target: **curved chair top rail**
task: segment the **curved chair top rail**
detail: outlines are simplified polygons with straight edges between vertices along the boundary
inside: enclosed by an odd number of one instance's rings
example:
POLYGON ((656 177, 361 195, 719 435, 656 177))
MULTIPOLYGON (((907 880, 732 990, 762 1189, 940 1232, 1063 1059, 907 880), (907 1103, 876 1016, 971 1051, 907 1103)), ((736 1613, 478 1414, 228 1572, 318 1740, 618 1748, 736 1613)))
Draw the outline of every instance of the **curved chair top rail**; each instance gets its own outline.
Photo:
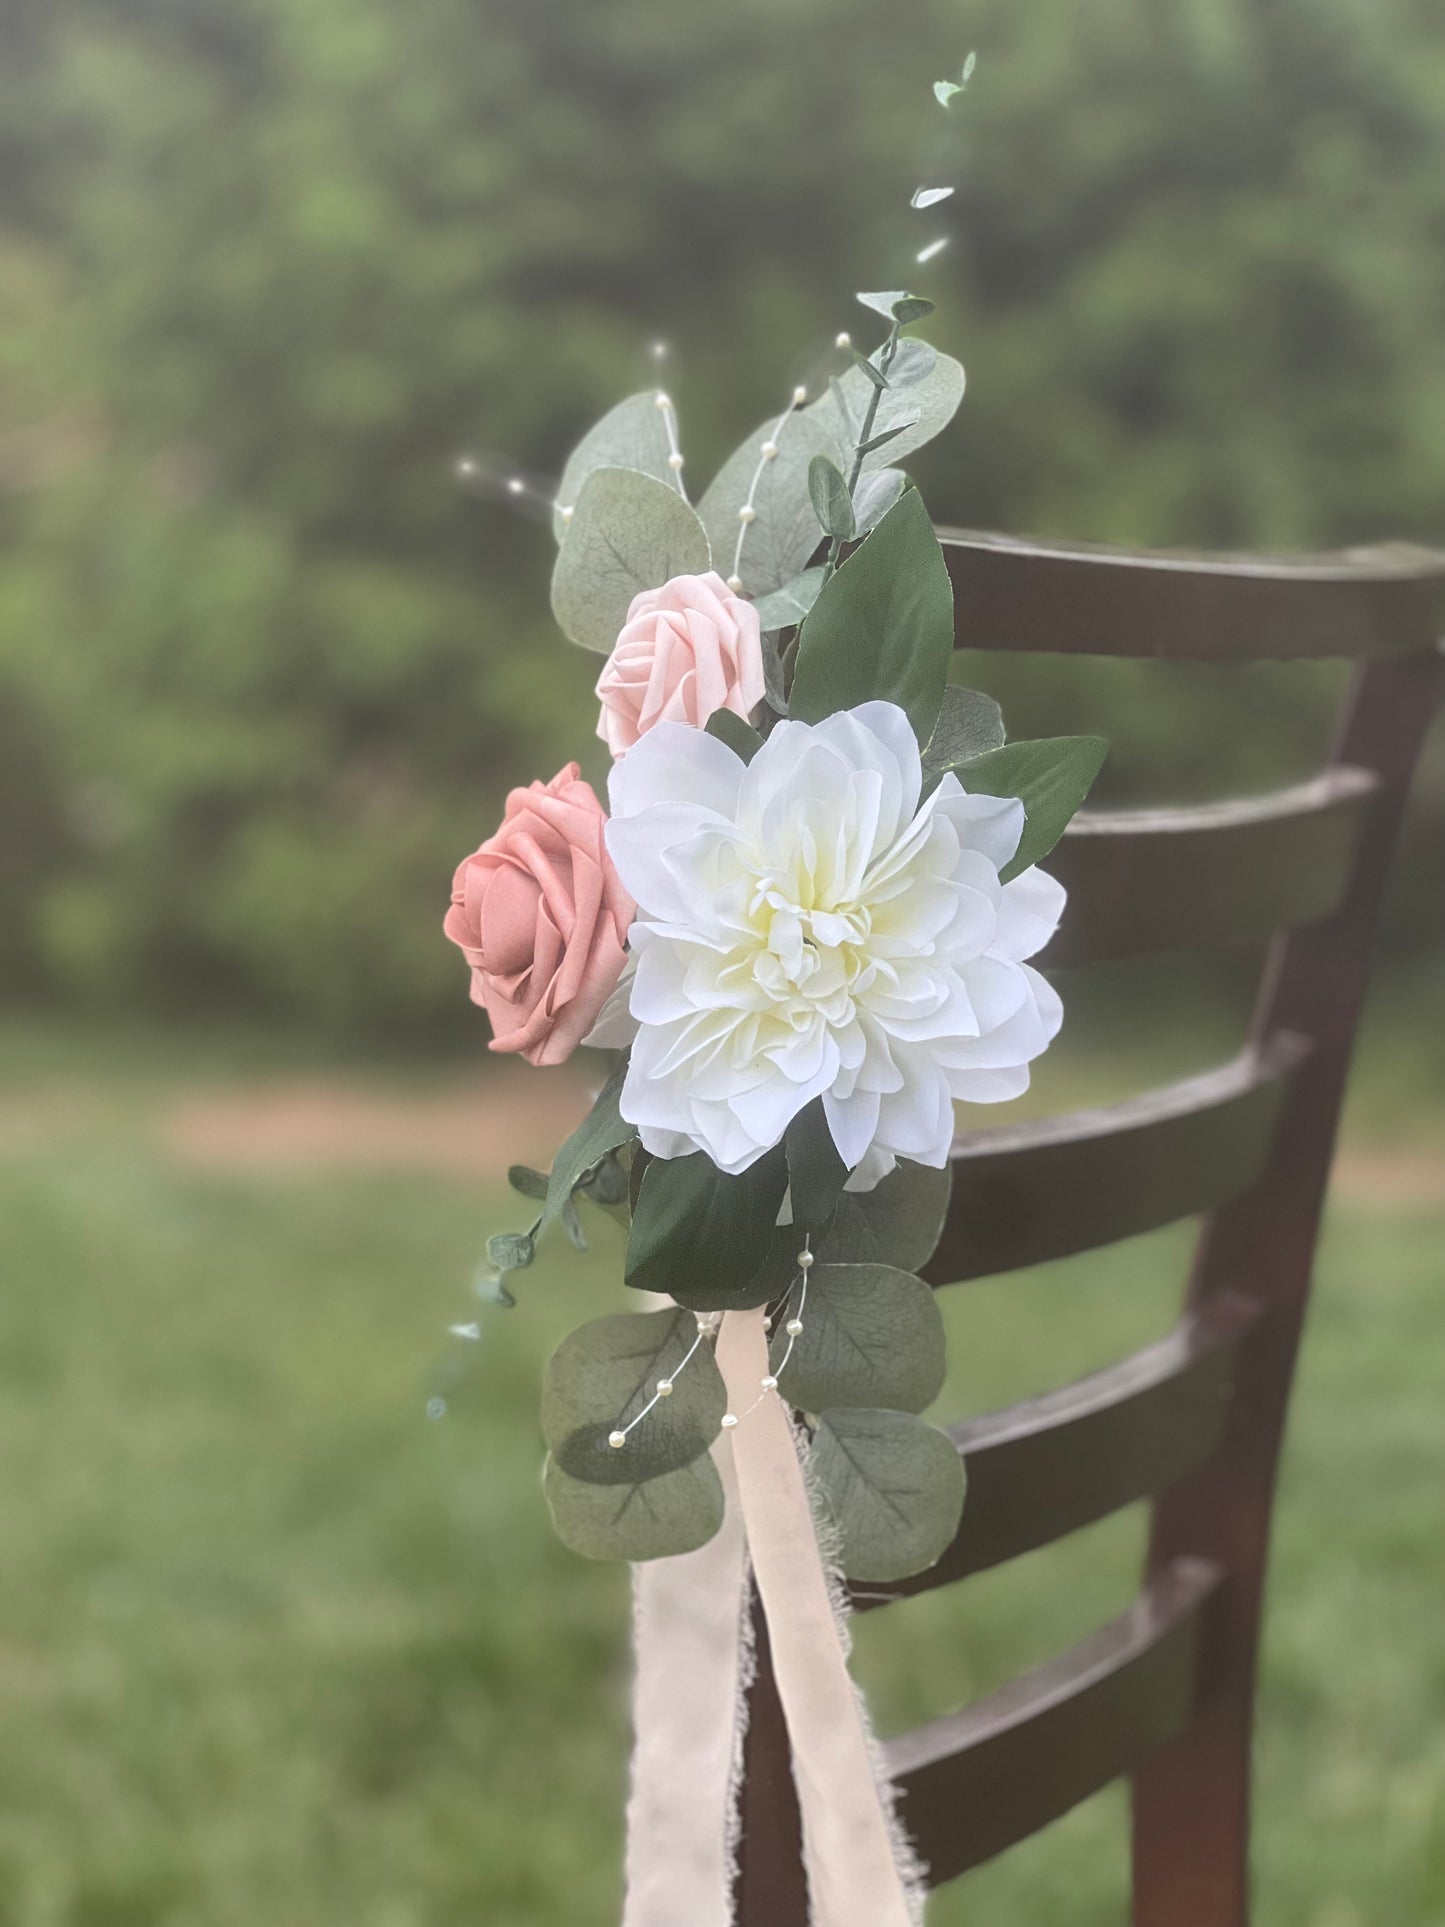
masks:
POLYGON ((1338 910, 1348 892, 1368 812, 1381 787, 1377 773, 1335 765, 1311 780, 1266 795, 1187 807, 1084 812, 1075 817, 1047 864, 1070 893, 1069 909, 1045 959, 1052 966, 1207 948, 1268 938, 1279 929, 1311 923, 1338 910))
POLYGON ((1445 637, 1445 552, 1405 545, 1387 545, 1312 557, 1270 558, 1175 553, 1030 542, 990 533, 939 529, 955 597, 955 647, 995 651, 1014 650, 1240 664, 1265 659, 1365 658, 1427 651, 1445 637))
POLYGON ((964 1710, 903 1735, 884 1747, 886 1769, 901 1793, 900 1816, 926 1864, 930 1886, 938 1886, 1037 1830, 1115 1778, 1134 1769, 1188 1723, 1197 1699, 1204 1616, 1223 1579, 1219 1566, 1207 1561, 1179 1560, 1156 1575, 1130 1609, 1077 1646, 964 1710))
POLYGON ((1308 1038, 1278 1032, 1221 1067, 1120 1103, 960 1136, 951 1151, 952 1193, 941 1240, 921 1275, 935 1286, 959 1282, 1093 1249, 1215 1208, 1247 1190, 1262 1173, 1289 1082, 1311 1050, 1308 1038))

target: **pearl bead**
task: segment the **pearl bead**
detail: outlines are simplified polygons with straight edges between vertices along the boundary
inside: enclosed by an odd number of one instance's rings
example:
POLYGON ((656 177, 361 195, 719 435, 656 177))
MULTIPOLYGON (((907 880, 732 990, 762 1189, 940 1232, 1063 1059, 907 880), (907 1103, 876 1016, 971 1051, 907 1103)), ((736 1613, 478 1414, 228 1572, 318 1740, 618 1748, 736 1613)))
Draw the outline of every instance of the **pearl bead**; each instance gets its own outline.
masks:
POLYGON ((793 392, 793 403, 795 406, 800 405, 806 401, 807 395, 806 387, 802 385, 797 385, 793 392))
POLYGON ((568 505, 560 507, 559 514, 564 524, 570 523, 573 518, 574 512, 573 506, 568 505))
POLYGON ((788 1335, 795 1337, 803 1332, 803 1324, 801 1319, 794 1318, 786 1323, 785 1330, 788 1335))
POLYGON ((769 461, 776 459, 778 452, 778 444, 771 440, 764 443, 761 448, 762 458, 769 461))
POLYGON ((655 404, 658 409, 664 411, 668 410, 671 406, 670 397, 664 392, 659 391, 655 398, 655 404))
POLYGON ((752 504, 746 503, 739 509, 738 516, 741 523, 750 524, 757 518, 757 510, 752 504))
POLYGON ((768 1375, 761 1380, 762 1388, 766 1391, 771 1391, 777 1388, 778 1381, 776 1377, 772 1375, 768 1375))
POLYGON ((730 591, 736 594, 742 591, 744 585, 741 577, 735 574, 727 579, 726 585, 730 591))
POLYGON ((675 472, 680 471, 684 465, 684 456, 679 452, 673 452, 668 457, 668 466, 675 472))
POLYGON ((671 1379, 664 1378, 657 1382, 656 1389, 658 1396, 663 1397, 670 1396, 673 1390, 673 1383, 671 1379))
POLYGON ((797 1255, 796 1261, 800 1269, 805 1271, 811 1268, 815 1261, 815 1256, 810 1249, 804 1248, 797 1255))
POLYGON ((763 1328, 765 1332, 771 1332, 773 1325, 773 1320, 771 1316, 765 1316, 763 1323, 763 1328))
POLYGON ((732 1413, 728 1413, 723 1416, 721 1423, 722 1428, 728 1430, 736 1428, 739 1422, 738 1416, 732 1413))
POLYGON ((851 347, 851 335, 846 331, 840 331, 836 337, 835 345, 840 349, 845 349, 851 347))
POLYGON ((608 1444, 612 1449, 619 1449, 625 1444, 626 1434, 619 1430, 615 1430, 609 1434, 608 1444))

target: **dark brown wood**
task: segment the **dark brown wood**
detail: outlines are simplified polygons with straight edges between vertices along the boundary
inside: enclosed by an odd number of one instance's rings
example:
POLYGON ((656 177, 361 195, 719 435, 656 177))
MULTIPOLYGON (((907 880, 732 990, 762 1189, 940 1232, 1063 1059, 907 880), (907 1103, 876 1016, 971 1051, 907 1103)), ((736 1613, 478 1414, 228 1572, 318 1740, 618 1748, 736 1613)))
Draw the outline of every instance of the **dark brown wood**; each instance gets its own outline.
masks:
POLYGON ((1362 658, 1430 650, 1445 631, 1445 554, 1399 545, 1301 559, 1182 555, 1024 542, 990 533, 939 530, 955 597, 955 646, 965 648, 1242 663, 1269 659, 1362 658))
POLYGON ((1377 780, 1373 773, 1337 768, 1307 783, 1266 796, 1180 809, 1080 813, 1047 863, 1069 892, 1068 911, 1046 957, 1049 965, 1069 965, 1172 951, 1204 949, 1270 938, 1277 930, 1319 920, 1337 910, 1346 896, 1377 780))
POLYGON ((923 1275, 936 1286, 988 1275, 1101 1246, 1219 1206, 1252 1184, 1263 1168, 1287 1087, 1309 1046, 1298 1036, 1279 1032, 1223 1067, 1117 1104, 1037 1122, 960 1136, 952 1149, 953 1192, 942 1238, 923 1275))
POLYGON ((1356 1024, 1367 985, 1379 904, 1416 756, 1440 696, 1442 663, 1438 655, 1371 665, 1358 674, 1336 760, 1378 773, 1382 796, 1362 846, 1353 889, 1337 917, 1278 942, 1263 984, 1256 1019, 1260 1036, 1286 1024, 1316 1044, 1289 1093, 1271 1159, 1257 1186, 1216 1218, 1202 1240, 1189 1296, 1196 1309, 1241 1289, 1259 1298, 1266 1312, 1240 1362, 1233 1420, 1222 1451, 1165 1497, 1156 1510, 1150 1570, 1164 1571, 1184 1552, 1216 1559, 1231 1573, 1210 1697, 1198 1722, 1135 1780, 1134 1927, 1245 1927, 1249 1917, 1248 1853, 1252 1708, 1275 1476, 1293 1370, 1308 1299, 1315 1245, 1356 1024))
POLYGON ((948 1428, 968 1468, 968 1498, 958 1535, 935 1567, 904 1581, 852 1589, 858 1611, 946 1584, 1057 1540, 1138 1500, 1161 1493, 1212 1457, 1226 1428, 1238 1347, 1259 1315, 1254 1302, 1223 1296, 1183 1320, 1168 1336, 1123 1361, 1054 1392, 948 1428))
POLYGON ((733 1902, 739 1923, 752 1927, 809 1927, 807 1882, 803 1864, 801 1818, 792 1772, 787 1726, 771 1668, 767 1621, 755 1587, 751 1587, 748 1607, 755 1645, 756 1673, 747 1695, 747 1717, 739 1795, 740 1842, 733 1902))
POLYGON ((1187 1558, 1156 1574, 1126 1613, 1074 1648, 970 1707, 912 1732, 886 1747, 887 1766, 901 1793, 901 1817, 929 1870, 929 1885, 938 1886, 1041 1828, 1113 1779, 1134 1769, 1185 1727, 1194 1711, 1203 1621, 1222 1581, 1219 1567, 1187 1558))

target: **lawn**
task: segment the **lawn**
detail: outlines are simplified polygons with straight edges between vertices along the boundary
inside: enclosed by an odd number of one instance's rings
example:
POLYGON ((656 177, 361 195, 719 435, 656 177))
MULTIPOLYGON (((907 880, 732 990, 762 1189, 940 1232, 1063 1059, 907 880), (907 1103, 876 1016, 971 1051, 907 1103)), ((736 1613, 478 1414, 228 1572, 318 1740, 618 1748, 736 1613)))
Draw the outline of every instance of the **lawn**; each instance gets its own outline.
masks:
MULTIPOLYGON (((519 1312, 491 1314, 476 1347, 448 1341, 482 1237, 515 1215, 498 1195, 426 1170, 201 1168, 174 1154, 153 1125, 165 1078, 72 1056, 51 1076, 45 1052, 7 1059, 11 1082, 0 1139, 0 1924, 11 1927, 609 1927, 615 1922, 626 1733, 626 1575, 574 1561, 552 1541, 537 1485, 536 1383, 542 1357, 573 1322, 621 1303, 614 1235, 600 1220, 595 1253, 537 1266, 519 1312), (445 1390, 447 1415, 428 1421, 427 1400, 445 1390)), ((1373 1198, 1353 1184, 1332 1212, 1286 1468, 1261 1710, 1258 1863, 1260 1927, 1437 1927, 1445 1917, 1445 1477, 1445 1196, 1373 1198)), ((1136 1574, 1141 1521, 1129 1515, 1006 1570, 862 1621, 858 1656, 885 1731, 986 1689, 1119 1609, 1136 1574)), ((951 1292, 949 1417, 1058 1381, 1162 1330, 1170 1318, 1183 1243, 1173 1231, 1083 1261, 951 1292)), ((1124 1915, 1123 1802, 1109 1794, 937 1901, 936 1927, 1117 1927, 1124 1915)))

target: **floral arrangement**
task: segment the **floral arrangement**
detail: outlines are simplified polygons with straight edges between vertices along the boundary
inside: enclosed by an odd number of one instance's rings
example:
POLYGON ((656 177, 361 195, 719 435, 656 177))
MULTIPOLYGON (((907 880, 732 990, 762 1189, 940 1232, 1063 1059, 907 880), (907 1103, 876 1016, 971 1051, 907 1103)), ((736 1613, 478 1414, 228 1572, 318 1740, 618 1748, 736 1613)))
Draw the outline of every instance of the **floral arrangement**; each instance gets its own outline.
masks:
MULTIPOLYGON (((598 733, 613 758, 606 808, 574 764, 509 796, 502 825, 457 870, 445 932, 463 950, 497 1049, 549 1067, 584 1045, 613 1053, 611 1075, 546 1175, 514 1166, 510 1183, 537 1207, 530 1225, 491 1238, 485 1294, 510 1305, 509 1282, 559 1230, 584 1243, 582 1209, 607 1211, 626 1229, 625 1280, 645 1307, 584 1324, 551 1357, 542 1392, 546 1495, 559 1536, 581 1555, 644 1562, 637 1584, 638 1677, 626 1927, 730 1922, 737 1777, 755 1596, 763 1609, 796 1768, 815 1921, 834 1927, 898 1927, 919 1917, 921 1888, 847 1672, 843 1581, 893 1581, 933 1565, 957 1533, 965 1497, 963 1463, 948 1437, 921 1418, 944 1382, 944 1326, 922 1279, 948 1211, 955 1106, 1016 1098, 1062 1022, 1059 996, 1032 963, 1064 911, 1064 891, 1040 866, 1093 783, 1106 747, 1092 736, 1010 743, 997 704, 948 680, 956 640, 950 573, 923 500, 899 463, 946 427, 965 393, 960 363, 911 332, 934 311, 927 298, 896 290, 858 296, 882 336, 868 353, 837 337, 842 366, 748 436, 694 503, 671 397, 653 390, 624 399, 580 442, 548 507, 559 546, 550 599, 571 642, 600 655, 598 733)), ((944 108, 966 86, 973 62, 934 90, 944 108)), ((951 190, 922 188, 912 205, 930 207, 951 190)))
POLYGON ((693 505, 670 397, 650 390, 621 402, 587 435, 566 465, 556 502, 552 608, 571 642, 601 654, 598 731, 614 758, 607 810, 575 765, 509 796, 501 828, 459 866, 445 933, 463 949, 497 1049, 555 1066, 583 1043, 618 1053, 591 1113, 558 1153, 550 1177, 515 1167, 511 1183, 541 1207, 529 1228, 490 1241, 499 1275, 523 1268, 559 1223, 580 1238, 579 1199, 627 1223, 626 1284, 666 1300, 666 1308, 603 1318, 572 1334, 552 1359, 543 1393, 547 1495, 559 1535, 580 1553, 639 1561, 695 1548, 719 1527, 724 1504, 711 1444, 739 1422, 713 1355, 722 1318, 763 1307, 771 1354, 757 1390, 807 1414, 811 1472, 850 1579, 896 1578, 932 1563, 956 1532, 964 1493, 959 1456, 921 1417, 944 1378, 942 1321, 917 1271, 929 1258, 947 1207, 954 1105, 1015 1098, 1062 1021, 1058 995, 1032 965, 1063 911, 1064 891, 1039 866, 1093 781, 1105 747, 1094 737, 1008 743, 996 703, 948 681, 955 629, 948 569, 922 499, 897 463, 945 427, 965 391, 960 363, 908 332, 933 311, 929 300, 897 290, 859 296, 883 333, 809 402, 804 390, 743 443, 693 505))

